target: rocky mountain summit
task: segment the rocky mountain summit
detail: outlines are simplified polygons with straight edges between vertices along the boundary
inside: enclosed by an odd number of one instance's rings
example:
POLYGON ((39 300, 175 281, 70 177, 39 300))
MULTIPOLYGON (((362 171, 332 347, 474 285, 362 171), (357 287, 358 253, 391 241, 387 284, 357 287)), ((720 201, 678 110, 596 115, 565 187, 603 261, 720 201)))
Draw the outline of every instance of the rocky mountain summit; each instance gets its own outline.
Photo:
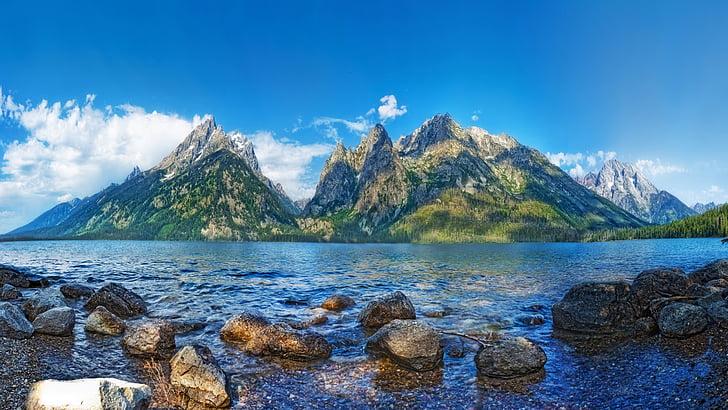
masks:
POLYGON ((717 204, 714 202, 710 202, 705 204, 701 203, 695 203, 691 208, 696 212, 699 214, 702 214, 708 211, 713 209, 718 208, 724 204, 717 204))
POLYGON ((636 165, 612 159, 605 162, 601 170, 597 173, 589 173, 583 178, 577 178, 577 182, 608 199, 623 209, 649 222, 657 224, 664 224, 676 220, 695 215, 695 211, 690 208, 673 195, 665 191, 657 189, 644 175, 636 165))

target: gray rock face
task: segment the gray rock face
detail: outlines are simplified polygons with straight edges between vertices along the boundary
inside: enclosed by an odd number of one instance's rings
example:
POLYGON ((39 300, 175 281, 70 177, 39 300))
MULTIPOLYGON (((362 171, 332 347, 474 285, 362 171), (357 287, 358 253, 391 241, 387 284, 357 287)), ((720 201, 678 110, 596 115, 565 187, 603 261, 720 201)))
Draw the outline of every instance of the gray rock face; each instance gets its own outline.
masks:
POLYGON ((683 338, 697 334, 705 330, 708 324, 706 312, 702 307, 684 303, 676 302, 665 306, 660 312, 658 320, 658 325, 661 333, 667 337, 683 338))
POLYGON ((358 172, 353 165, 353 153, 344 147, 343 143, 339 141, 334 151, 326 162, 322 171, 315 195, 306 205, 303 210, 304 215, 320 216, 334 213, 340 210, 353 206, 355 199, 355 194, 357 183, 357 176, 358 172))
POLYGON ((326 298, 326 300, 322 303, 321 308, 329 310, 340 311, 355 305, 355 301, 351 297, 341 294, 334 294, 326 298))
POLYGON ((72 336, 75 323, 75 311, 69 307, 58 307, 46 311, 38 315, 32 323, 37 333, 47 334, 57 336, 72 336))
POLYGON ((116 315, 125 319, 140 315, 147 312, 146 304, 140 296, 119 284, 112 283, 104 286, 91 296, 84 306, 89 310, 94 309, 98 306, 103 306, 116 315))
POLYGON ((95 379, 83 379, 66 381, 52 380, 45 380, 34 383, 29 392, 26 402, 26 410, 143 410, 148 409, 152 395, 151 390, 147 385, 127 382, 122 380, 110 378, 99 378, 95 379))
POLYGON ((414 306, 406 295, 399 291, 395 291, 369 302, 358 316, 358 321, 364 326, 378 328, 396 319, 415 319, 416 317, 414 306))
POLYGON ((704 285, 713 280, 720 279, 728 280, 728 259, 718 259, 699 269, 693 272, 688 275, 692 282, 704 285))
POLYGON ((94 293, 94 289, 80 284, 70 284, 61 286, 60 290, 63 295, 67 298, 72 299, 77 299, 81 297, 91 297, 94 293))
POLYGON ((630 297, 629 299, 638 317, 648 316, 650 303, 654 299, 682 295, 687 294, 689 283, 689 279, 682 270, 675 268, 660 268, 643 271, 639 274, 632 283, 630 297))
POLYGON ((147 357, 153 357, 163 359, 167 359, 171 357, 176 348, 174 336, 174 330, 169 322, 161 320, 143 320, 128 324, 126 332, 121 341, 122 346, 132 355, 147 357))
POLYGON ((24 339, 30 337, 34 330, 33 326, 16 306, 6 302, 0 302, 0 336, 16 339, 24 339))
POLYGON ((226 379, 225 374, 207 347, 196 345, 188 345, 179 350, 170 361, 170 382, 175 389, 193 402, 210 407, 227 407, 230 403, 230 398, 226 390, 226 379))
POLYGON ((620 281, 603 283, 595 282, 590 282, 574 285, 567 293, 564 298, 552 307, 553 323, 554 329, 585 333, 616 333, 630 331, 636 318, 634 310, 628 300, 630 293, 630 287, 628 283, 620 281))
POLYGON ((707 312, 710 319, 716 323, 721 327, 728 330, 728 304, 725 300, 720 302, 712 304, 707 308, 707 312))
POLYGON ((576 179, 579 183, 611 201, 631 213, 645 220, 653 223, 662 224, 698 214, 697 213, 668 192, 658 190, 634 164, 621 162, 613 159, 605 162, 598 174, 590 173, 582 179, 576 179))
POLYGON ((383 354, 406 368, 418 371, 427 371, 435 368, 442 363, 443 351, 440 345, 440 335, 428 325, 414 320, 394 320, 379 329, 367 342, 367 349, 376 354, 383 354))
POLYGON ((509 337, 486 342, 486 346, 481 346, 475 357, 475 363, 479 373, 489 377, 507 379, 525 376, 541 370, 546 363, 547 359, 545 352, 538 346, 528 339, 520 337, 509 337))
POLYGON ((248 343, 246 348, 250 353, 258 355, 270 355, 298 361, 309 361, 322 359, 330 357, 332 350, 330 345, 322 335, 308 330, 296 330, 285 324, 278 323, 267 326, 255 335, 248 343))
POLYGON ((246 310, 241 313, 236 315, 227 321, 221 330, 221 337, 223 340, 234 341, 248 341, 257 335, 257 334, 272 323, 269 320, 262 316, 258 311, 246 310))
POLYGON ((48 310, 60 307, 67 307, 62 294, 58 289, 48 288, 49 289, 44 289, 37 292, 23 304, 23 311, 28 319, 32 321, 40 314, 48 310))
POLYGON ((15 269, 5 266, 0 265, 0 284, 8 284, 17 287, 22 288, 26 288, 30 287, 30 283, 27 275, 15 269))
POLYGON ((126 326, 125 322, 117 316, 110 312, 103 306, 98 306, 87 318, 84 327, 86 331, 109 335, 118 335, 124 333, 126 326))
POLYGON ((12 285, 8 284, 4 284, 0 290, 0 301, 6 301, 21 298, 21 293, 12 285))

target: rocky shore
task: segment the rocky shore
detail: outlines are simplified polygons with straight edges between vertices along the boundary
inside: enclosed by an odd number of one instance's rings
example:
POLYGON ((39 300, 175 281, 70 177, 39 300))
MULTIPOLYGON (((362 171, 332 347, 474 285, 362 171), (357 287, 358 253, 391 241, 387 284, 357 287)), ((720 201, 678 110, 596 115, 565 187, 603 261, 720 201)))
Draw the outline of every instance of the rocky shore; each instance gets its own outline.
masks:
MULTIPOLYGON (((418 395, 436 394, 437 387, 446 378, 454 362, 478 379, 478 400, 473 401, 473 391, 455 394, 448 400, 457 407, 489 407, 512 408, 561 406, 572 407, 577 397, 559 397, 557 392, 549 392, 547 373, 559 370, 561 363, 551 363, 555 348, 519 336, 454 333, 418 319, 417 309, 404 293, 397 291, 381 295, 359 307, 353 297, 336 293, 320 303, 317 314, 305 320, 274 321, 256 310, 244 306, 215 332, 229 349, 278 365, 282 371, 263 371, 240 380, 240 371, 228 372, 207 346, 196 344, 177 345, 180 335, 201 330, 211 325, 146 316, 148 304, 140 296, 115 282, 96 289, 82 284, 68 284, 58 287, 46 279, 31 276, 9 267, 0 267, 0 361, 0 408, 48 408, 48 392, 72 388, 105 392, 94 398, 109 408, 224 408, 232 406, 275 407, 298 402, 295 396, 312 398, 324 389, 330 393, 320 400, 321 406, 376 407, 407 403, 407 390, 418 391, 418 395), (59 371, 57 366, 73 366, 73 333, 76 323, 83 323, 85 333, 98 334, 107 348, 120 350, 128 362, 107 371, 75 369, 76 380, 72 385, 46 379, 68 380, 68 372, 59 371), (326 324, 331 315, 355 311, 361 339, 349 341, 361 345, 371 360, 352 366, 330 358, 339 345, 315 330, 326 324), (376 371, 379 387, 396 386, 395 402, 345 382, 358 371, 376 371), (143 368, 150 363, 158 365, 156 376, 143 368), (320 382, 315 386, 305 382, 307 377, 320 382)), ((669 352, 674 350, 697 359, 687 379, 664 394, 682 404, 693 401, 694 407, 717 408, 727 404, 728 390, 725 373, 728 368, 726 330, 728 326, 728 260, 717 260, 688 275, 676 268, 660 268, 642 272, 631 282, 592 282, 575 285, 551 310, 555 339, 561 341, 560 349, 572 349, 577 355, 558 353, 559 357, 584 355, 591 358, 618 353, 628 356, 647 346, 669 352)), ((533 313, 517 318, 525 326, 541 326, 549 321, 548 315, 533 313)), ((579 383, 578 377, 595 379, 591 369, 576 366, 572 382, 579 383)), ((643 371, 637 366, 620 370, 624 379, 639 377, 643 371)), ((426 317, 437 319, 450 313, 445 310, 424 312, 426 317)))

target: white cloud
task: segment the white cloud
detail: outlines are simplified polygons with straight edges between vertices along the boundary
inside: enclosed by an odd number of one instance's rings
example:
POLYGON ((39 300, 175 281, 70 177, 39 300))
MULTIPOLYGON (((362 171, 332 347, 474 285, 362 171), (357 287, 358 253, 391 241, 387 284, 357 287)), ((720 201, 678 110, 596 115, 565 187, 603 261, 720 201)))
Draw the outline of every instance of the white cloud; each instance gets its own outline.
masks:
POLYGON ((616 158, 616 152, 599 150, 595 153, 566 153, 562 152, 556 153, 552 153, 548 152, 545 154, 549 161, 562 169, 574 178, 579 177, 583 177, 590 172, 596 172, 602 165, 604 161, 616 158))
POLYGON ((578 178, 576 177, 583 178, 586 174, 586 173, 580 164, 575 164, 577 165, 573 168, 569 170, 569 175, 573 178, 578 178))
POLYGON ((377 109, 379 116, 383 123, 390 119, 393 119, 406 113, 407 111, 407 107, 403 105, 398 107, 397 98, 393 95, 386 95, 380 99, 381 104, 377 109))
POLYGON ((354 121, 329 117, 321 117, 314 119, 312 125, 315 127, 319 127, 323 128, 326 136, 335 140, 338 140, 338 133, 334 125, 339 124, 344 125, 351 133, 366 133, 374 124, 363 116, 360 116, 354 121))
POLYGON ((296 199, 309 198, 313 196, 315 189, 315 185, 318 181, 318 175, 314 175, 309 166, 314 158, 330 154, 335 146, 331 144, 315 144, 303 145, 298 142, 285 139, 276 139, 270 131, 260 131, 254 134, 245 136, 253 142, 255 151, 263 174, 276 183, 280 183, 291 198, 296 199))
POLYGON ((665 174, 678 173, 684 173, 688 171, 681 167, 673 165, 665 164, 664 165, 659 158, 655 160, 638 160, 635 165, 643 172, 649 176, 657 176, 665 174))
POLYGON ((11 96, 2 96, 0 91, 3 118, 15 120, 28 134, 26 141, 15 141, 6 146, 0 171, 0 212, 14 210, 17 217, 0 221, 0 232, 4 232, 27 222, 38 214, 54 205, 59 198, 83 197, 95 193, 112 182, 119 182, 137 165, 143 169, 148 169, 155 165, 178 144, 201 118, 197 117, 192 121, 186 120, 175 114, 164 114, 156 112, 146 112, 143 108, 129 105, 103 110, 93 108, 94 95, 88 95, 82 105, 73 100, 51 103, 44 100, 38 105, 14 103, 11 96))
POLYGON ((479 120, 479 116, 475 114, 474 113, 471 117, 472 121, 477 121, 479 120))
POLYGON ((581 153, 573 154, 560 152, 560 153, 553 154, 547 151, 546 155, 550 162, 552 162, 554 165, 561 166, 563 165, 568 166, 576 164, 582 161, 585 156, 581 153))

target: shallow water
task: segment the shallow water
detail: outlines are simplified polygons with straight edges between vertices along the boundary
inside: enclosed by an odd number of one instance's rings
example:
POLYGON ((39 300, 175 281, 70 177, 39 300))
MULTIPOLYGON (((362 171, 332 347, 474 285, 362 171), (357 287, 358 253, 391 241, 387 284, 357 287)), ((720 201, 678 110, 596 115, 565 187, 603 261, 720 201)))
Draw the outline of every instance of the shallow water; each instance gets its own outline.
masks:
MULTIPOLYGON (((181 319, 207 323, 204 330, 176 337, 178 346, 191 343, 208 344, 230 378, 236 407, 408 407, 451 408, 634 407, 696 408, 706 403, 701 384, 710 373, 711 339, 697 340, 698 351, 687 353, 656 339, 592 349, 552 337, 550 309, 574 283, 592 280, 631 279, 643 270, 663 266, 678 267, 688 272, 728 254, 728 248, 715 239, 692 239, 590 243, 415 245, 397 244, 211 243, 119 241, 69 241, 0 243, 0 262, 56 279, 54 284, 79 282, 98 288, 109 282, 118 282, 140 294, 150 305, 149 316, 181 319), (481 335, 492 331, 529 337, 541 345, 549 356, 544 374, 520 384, 477 379, 473 361, 473 345, 448 336, 448 342, 466 349, 463 359, 446 356, 443 369, 419 375, 402 370, 387 361, 373 359, 364 352, 365 337, 356 323, 356 313, 372 298, 399 289, 410 297, 420 318, 439 330, 481 335), (273 320, 304 320, 318 313, 327 313, 330 321, 312 329, 323 334, 335 348, 331 359, 315 363, 299 364, 252 357, 219 340, 218 333, 224 322, 242 308, 257 308, 273 320), (358 305, 341 313, 326 312, 316 307, 333 292, 348 293, 358 305), (520 316, 542 314, 547 322, 539 326, 524 326, 517 320, 520 316), (678 388, 687 392, 665 403, 665 391, 678 388), (440 318, 426 318, 422 313, 446 309, 450 313, 440 318)), ((57 359, 48 358, 50 373, 62 378, 123 375, 139 379, 139 368, 122 353, 117 338, 87 335, 82 329, 86 314, 79 302, 74 339, 58 349, 57 359)))

